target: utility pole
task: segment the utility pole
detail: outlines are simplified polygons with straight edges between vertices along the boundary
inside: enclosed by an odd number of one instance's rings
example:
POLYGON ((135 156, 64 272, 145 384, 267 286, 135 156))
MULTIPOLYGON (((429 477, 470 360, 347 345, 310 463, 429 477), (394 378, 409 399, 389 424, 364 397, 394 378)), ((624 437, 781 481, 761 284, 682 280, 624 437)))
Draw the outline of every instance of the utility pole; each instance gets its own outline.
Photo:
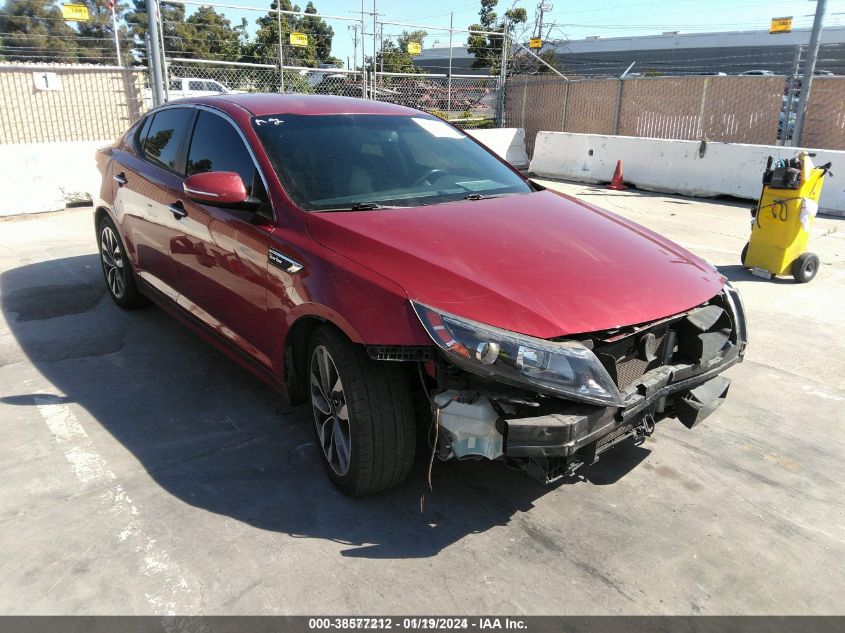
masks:
POLYGON ((279 59, 279 69, 280 91, 283 95, 285 91, 284 80, 284 61, 283 44, 282 17, 280 6, 280 2, 277 0, 277 13, 278 35, 279 59))
POLYGON ((367 99, 368 89, 366 62, 365 28, 365 8, 364 4, 365 0, 361 0, 361 33, 362 67, 362 80, 363 98, 367 99))
POLYGON ((377 42, 378 34, 377 23, 376 0, 373 0, 373 9, 372 13, 373 27, 373 65, 372 88, 372 93, 371 91, 372 98, 375 98, 376 78, 376 73, 377 65, 376 67, 377 55, 377 42))
POLYGON ((149 68, 152 81, 151 89, 154 107, 164 103, 163 81, 161 67, 161 53, 159 37, 159 30, 157 24, 157 7, 156 0, 146 0, 147 20, 147 32, 150 39, 150 53, 148 57, 149 68))
POLYGON ((547 3, 542 0, 537 4, 537 16, 535 20, 535 31, 534 38, 543 38, 544 16, 544 12, 551 12, 553 9, 553 5, 547 3))
POLYGON ((380 50, 381 54, 380 61, 380 72, 383 73, 384 71, 384 44, 383 29, 384 25, 383 22, 380 26, 380 50))
POLYGON ((500 72, 498 102, 499 103, 498 112, 498 124, 500 128, 503 124, 505 86, 506 82, 509 45, 508 41, 509 29, 509 20, 506 14, 503 20, 503 33, 502 50, 500 60, 500 72))
POLYGON ((453 53, 452 48, 454 27, 453 20, 453 12, 450 12, 449 49, 448 77, 447 80, 447 116, 451 118, 451 103, 452 81, 452 67, 453 53))
POLYGON ((791 69, 787 81, 786 101, 784 109, 784 118, 777 145, 786 146, 790 145, 792 141, 789 137, 791 115, 794 110, 794 102, 799 83, 798 77, 801 55, 803 46, 799 45, 795 47, 791 69))
MULTIPOLYGON (((800 95, 793 138, 793 145, 801 146, 807 106, 811 90, 812 84, 826 9, 827 0, 817 0, 817 6, 806 60, 804 65, 800 95)), ((787 120, 784 125, 789 125, 787 120)))
POLYGON ((118 66, 122 66, 122 63, 120 49, 118 34, 118 30, 115 11, 115 4, 110 2, 110 8, 112 16, 113 32, 114 38, 117 63, 118 66))
POLYGON ((163 19, 161 9, 161 0, 157 0, 159 34, 161 49, 161 70, 163 87, 164 102, 170 102, 169 83, 169 73, 166 55, 166 45, 163 27, 163 19))
MULTIPOLYGON (((357 66, 357 57, 358 35, 358 25, 356 24, 346 27, 353 32, 353 54, 352 59, 355 60, 353 65, 357 66)), ((354 66, 350 66, 348 61, 348 70, 355 70, 354 66)))

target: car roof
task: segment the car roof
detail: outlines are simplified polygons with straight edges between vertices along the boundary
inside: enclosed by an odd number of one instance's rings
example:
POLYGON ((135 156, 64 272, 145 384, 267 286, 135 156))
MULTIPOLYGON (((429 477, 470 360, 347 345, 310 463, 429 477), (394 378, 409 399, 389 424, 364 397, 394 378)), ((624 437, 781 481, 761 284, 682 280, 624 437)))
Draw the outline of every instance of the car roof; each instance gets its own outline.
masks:
POLYGON ((353 114, 419 115, 424 113, 418 110, 384 102, 350 97, 318 95, 261 93, 245 93, 181 99, 172 103, 186 104, 204 104, 228 110, 238 107, 258 116, 277 114, 303 114, 308 115, 353 114))

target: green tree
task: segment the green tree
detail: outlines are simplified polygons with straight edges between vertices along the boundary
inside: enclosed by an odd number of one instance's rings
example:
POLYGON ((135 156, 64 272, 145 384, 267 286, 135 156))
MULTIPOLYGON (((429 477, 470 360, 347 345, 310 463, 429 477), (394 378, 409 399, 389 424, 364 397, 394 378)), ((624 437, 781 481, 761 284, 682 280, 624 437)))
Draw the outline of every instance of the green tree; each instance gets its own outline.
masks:
POLYGON ((562 73, 564 72, 564 68, 556 51, 552 49, 549 49, 538 54, 538 57, 548 64, 549 66, 544 65, 531 57, 531 60, 536 68, 536 73, 547 73, 551 74, 554 72, 548 67, 550 66, 557 71, 562 73))
MULTIPOLYGON (((481 6, 479 12, 479 22, 469 26, 469 30, 490 32, 490 35, 470 34, 467 40, 467 50, 476 56, 472 68, 487 68, 494 74, 499 72, 502 54, 504 26, 504 19, 500 19, 495 10, 498 0, 481 0, 481 6)), ((527 21, 527 10, 521 7, 507 10, 504 15, 508 18, 508 36, 512 35, 516 26, 527 21)))
MULTIPOLYGON (((550 49, 540 53, 538 57, 544 61, 557 71, 563 72, 563 66, 557 53, 555 50, 550 49)), ((551 73, 552 71, 548 66, 538 63, 538 73, 551 73)))
POLYGON ((49 0, 6 0, 0 19, 0 58, 8 61, 77 62, 77 45, 76 32, 63 20, 60 8, 49 0))
MULTIPOLYGON (((114 28, 111 10, 108 6, 108 0, 81 0, 88 8, 90 19, 86 22, 79 22, 77 26, 77 36, 78 57, 80 62, 98 64, 117 64, 114 40, 114 28)), ((124 65, 130 65, 132 61, 131 55, 132 39, 126 26, 118 26, 118 39, 121 51, 121 60, 124 65)), ((114 8, 119 21, 128 5, 117 2, 114 8)))
POLYGON ((309 1, 305 9, 305 13, 309 14, 301 18, 299 22, 299 29, 307 34, 310 40, 314 40, 315 57, 318 62, 323 63, 334 63, 335 59, 331 56, 332 43, 334 32, 332 27, 325 22, 322 18, 316 17, 317 11, 312 1, 309 1))
POLYGON ((211 7, 202 6, 188 17, 181 29, 182 39, 187 56, 201 59, 235 61, 239 59, 247 40, 246 28, 247 24, 246 19, 242 19, 241 24, 233 28, 229 19, 218 13, 211 7))
POLYGON ((382 50, 377 54, 377 65, 380 71, 382 67, 382 58, 384 72, 412 73, 419 70, 414 63, 414 56, 408 53, 408 44, 412 42, 418 43, 422 46, 427 33, 421 30, 411 32, 405 31, 397 38, 396 44, 390 38, 384 42, 382 50))
MULTIPOLYGON (((185 41, 184 34, 185 12, 184 5, 176 5, 168 3, 160 4, 161 10, 162 26, 164 37, 163 46, 168 56, 180 56, 185 53, 185 41)), ((147 50, 146 46, 147 24, 146 0, 133 0, 133 9, 125 14, 124 18, 128 26, 133 39, 133 54, 136 60, 143 65, 147 65, 147 50)))
MULTIPOLYGON (((323 19, 313 15, 299 16, 283 14, 281 18, 282 28, 283 54, 285 65, 315 67, 321 63, 337 64, 337 59, 331 56, 331 45, 334 31, 323 19), (291 32, 304 32, 308 37, 307 47, 295 47, 290 44, 290 36, 291 32)), ((300 11, 299 6, 291 4, 290 0, 274 0, 270 6, 272 11, 256 20, 258 27, 253 42, 248 45, 246 51, 249 61, 272 64, 278 63, 279 19, 275 11, 278 5, 284 11, 300 11)), ((311 1, 306 7, 306 13, 316 14, 317 10, 311 1)))

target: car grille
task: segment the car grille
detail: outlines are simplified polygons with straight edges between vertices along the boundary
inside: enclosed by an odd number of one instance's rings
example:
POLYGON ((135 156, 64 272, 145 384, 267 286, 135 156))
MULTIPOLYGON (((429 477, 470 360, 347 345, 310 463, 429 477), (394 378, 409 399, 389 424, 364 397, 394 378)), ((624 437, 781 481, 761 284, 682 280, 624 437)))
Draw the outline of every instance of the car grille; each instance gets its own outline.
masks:
POLYGON ((650 362, 635 355, 616 359, 617 379, 617 385, 619 389, 623 390, 641 378, 647 372, 659 366, 665 352, 664 345, 666 337, 665 332, 656 337, 657 349, 656 354, 657 358, 650 362))
POLYGON ((597 449, 598 449, 612 442, 616 439, 632 431, 634 427, 633 424, 628 424, 620 427, 599 439, 596 444, 597 449))

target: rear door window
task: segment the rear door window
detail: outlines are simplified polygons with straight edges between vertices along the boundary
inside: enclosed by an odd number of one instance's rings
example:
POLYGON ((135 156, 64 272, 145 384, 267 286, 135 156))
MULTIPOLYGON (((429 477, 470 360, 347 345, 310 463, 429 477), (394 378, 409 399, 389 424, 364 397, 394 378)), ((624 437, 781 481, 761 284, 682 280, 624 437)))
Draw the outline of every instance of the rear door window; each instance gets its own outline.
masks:
POLYGON ((147 131, 143 144, 144 156, 153 163, 165 168, 178 171, 179 167, 178 162, 181 144, 193 115, 193 110, 185 108, 172 108, 156 113, 147 131))
POLYGON ((190 81, 188 84, 188 89, 195 91, 202 91, 206 90, 205 86, 205 82, 201 81, 190 81))

